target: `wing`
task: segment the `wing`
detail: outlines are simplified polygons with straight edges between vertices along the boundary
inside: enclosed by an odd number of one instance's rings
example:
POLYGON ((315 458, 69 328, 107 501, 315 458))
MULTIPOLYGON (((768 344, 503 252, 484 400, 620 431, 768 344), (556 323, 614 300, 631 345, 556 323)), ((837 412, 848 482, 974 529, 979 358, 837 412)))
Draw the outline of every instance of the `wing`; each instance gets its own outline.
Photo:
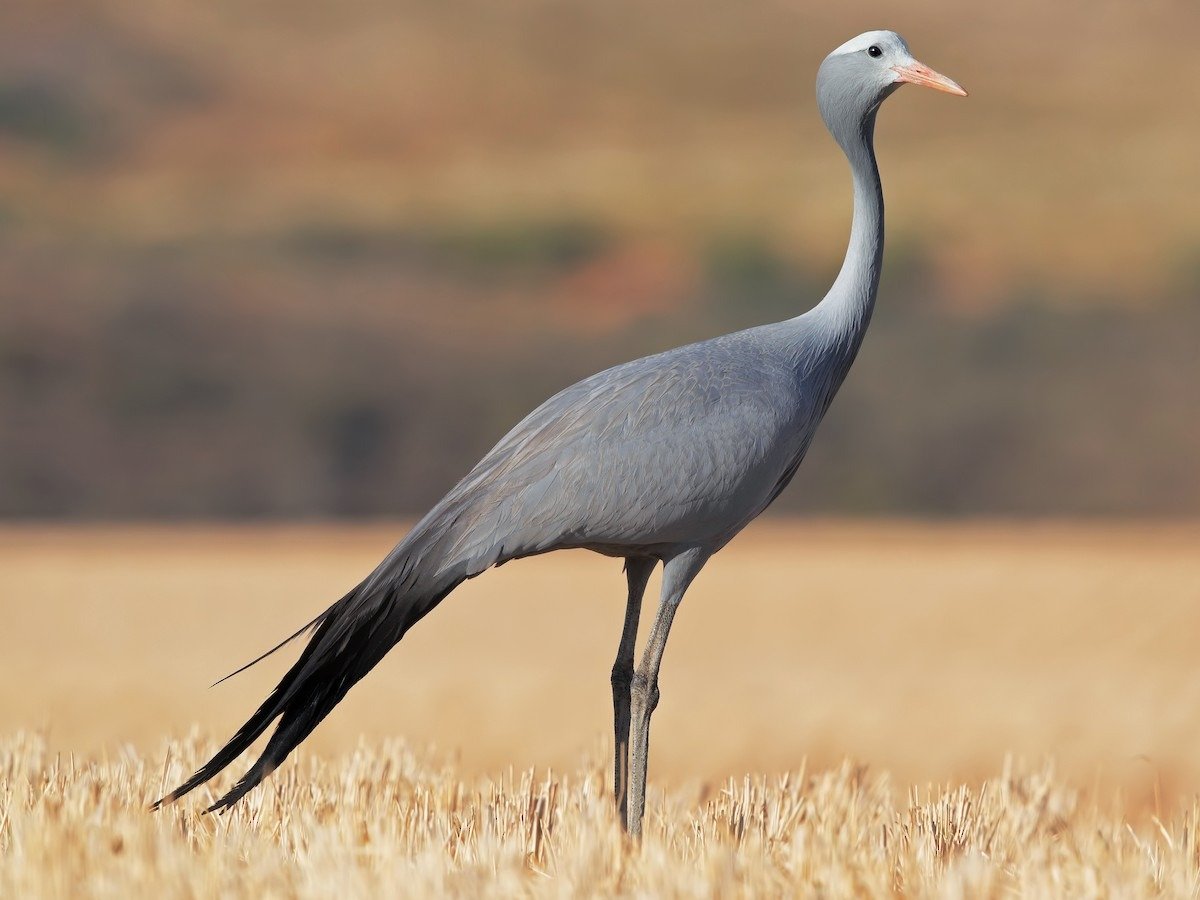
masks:
POLYGON ((641 546, 702 540, 736 531, 770 502, 781 474, 794 462, 801 434, 802 407, 794 372, 739 334, 642 359, 599 373, 550 398, 511 430, 426 518, 446 527, 438 540, 443 557, 458 575, 513 558, 567 546, 641 546))

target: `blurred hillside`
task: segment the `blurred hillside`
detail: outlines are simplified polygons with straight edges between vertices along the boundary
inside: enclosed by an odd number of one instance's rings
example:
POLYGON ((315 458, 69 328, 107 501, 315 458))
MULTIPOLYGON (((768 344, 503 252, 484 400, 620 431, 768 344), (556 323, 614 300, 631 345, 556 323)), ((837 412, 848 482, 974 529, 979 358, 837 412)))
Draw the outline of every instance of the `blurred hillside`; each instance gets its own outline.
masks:
POLYGON ((172 0, 9 0, 0 16, 0 516, 184 516, 370 514, 418 511, 438 496, 522 414, 554 390, 604 365, 724 331, 796 314, 820 298, 842 258, 851 204, 845 163, 819 123, 811 92, 817 63, 828 50, 867 27, 897 27, 921 58, 971 90, 967 102, 906 88, 881 114, 878 141, 889 211, 888 256, 877 317, 860 358, 782 509, 917 513, 1199 513, 1200 259, 1200 123, 1189 86, 1200 80, 1200 58, 1182 38, 1200 27, 1200 8, 1187 0, 962 6, 917 0, 902 10, 863 0, 812 10, 787 2, 576 0, 308 3, 172 0))

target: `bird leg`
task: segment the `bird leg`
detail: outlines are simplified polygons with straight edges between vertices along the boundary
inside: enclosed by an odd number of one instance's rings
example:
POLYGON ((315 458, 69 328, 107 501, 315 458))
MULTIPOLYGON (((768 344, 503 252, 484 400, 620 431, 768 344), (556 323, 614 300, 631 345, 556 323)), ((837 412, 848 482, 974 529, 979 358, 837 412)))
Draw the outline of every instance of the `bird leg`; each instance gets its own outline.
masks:
POLYGON ((698 547, 692 547, 664 561, 664 567, 659 608, 639 666, 633 675, 630 692, 631 714, 629 793, 626 826, 631 838, 640 838, 644 810, 648 759, 650 718, 659 701, 658 674, 665 646, 674 615, 689 585, 708 559, 710 552, 698 547))
POLYGON ((614 711, 614 794, 618 816, 624 828, 626 823, 627 811, 629 761, 628 750, 630 719, 630 687, 634 672, 634 654, 642 600, 647 583, 657 561, 650 558, 631 557, 626 559, 625 569, 628 585, 628 597, 623 628, 616 659, 611 674, 614 711))

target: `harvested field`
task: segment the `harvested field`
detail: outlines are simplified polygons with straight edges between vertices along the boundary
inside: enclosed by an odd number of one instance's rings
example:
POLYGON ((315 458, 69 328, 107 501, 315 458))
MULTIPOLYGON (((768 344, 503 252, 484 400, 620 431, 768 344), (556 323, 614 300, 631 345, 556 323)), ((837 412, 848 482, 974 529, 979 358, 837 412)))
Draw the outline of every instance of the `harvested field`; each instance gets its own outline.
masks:
POLYGON ((366 747, 328 762, 306 755, 228 815, 202 817, 185 803, 153 816, 139 802, 196 765, 213 747, 208 741, 175 742, 149 757, 129 750, 99 761, 53 756, 38 739, 20 735, 0 743, 5 817, 0 824, 0 894, 5 896, 302 897, 407 896, 762 896, 766 895, 998 897, 1017 893, 1030 896, 1194 896, 1200 883, 1200 808, 1193 805, 1172 818, 1131 828, 1119 813, 1095 806, 1045 768, 1006 768, 980 787, 897 791, 887 778, 848 763, 819 773, 737 779, 691 792, 653 793, 644 844, 630 848, 618 830, 603 784, 606 765, 597 760, 567 774, 529 771, 488 779, 466 779, 394 743, 366 747))
POLYGON ((639 855, 623 850, 607 800, 608 673, 623 611, 619 563, 584 554, 558 554, 514 564, 468 584, 418 627, 268 784, 228 817, 199 817, 205 792, 153 817, 143 806, 234 729, 275 681, 289 651, 213 691, 205 687, 306 620, 360 577, 402 532, 402 526, 10 529, 0 532, 0 597, 6 626, 0 683, 0 895, 312 896, 377 894, 772 893, 793 889, 925 895, 1192 894, 1199 884, 1196 796, 1200 791, 1200 664, 1193 649, 1200 626, 1200 531, 1195 525, 773 522, 758 524, 713 561, 688 595, 668 648, 655 724, 647 843, 639 855))

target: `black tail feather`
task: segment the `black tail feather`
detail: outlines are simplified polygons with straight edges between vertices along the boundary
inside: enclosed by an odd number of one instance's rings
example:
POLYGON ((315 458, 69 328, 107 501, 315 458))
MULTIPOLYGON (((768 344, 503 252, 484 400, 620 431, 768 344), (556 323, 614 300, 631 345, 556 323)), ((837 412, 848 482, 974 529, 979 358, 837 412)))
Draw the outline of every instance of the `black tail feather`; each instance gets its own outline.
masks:
POLYGON ((272 655, 292 641, 319 625, 334 608, 331 606, 312 620, 265 652, 213 683, 210 687, 215 687, 243 672, 272 655))
POLYGON ((387 584, 364 582, 299 631, 293 638, 315 625, 316 629, 295 664, 287 672, 269 696, 234 736, 190 778, 151 806, 155 810, 179 798, 216 776, 263 734, 275 719, 280 721, 260 757, 230 791, 210 807, 209 812, 227 809, 266 778, 301 743, 356 683, 374 667, 414 623, 434 608, 456 584, 429 597, 411 589, 400 596, 387 584))

